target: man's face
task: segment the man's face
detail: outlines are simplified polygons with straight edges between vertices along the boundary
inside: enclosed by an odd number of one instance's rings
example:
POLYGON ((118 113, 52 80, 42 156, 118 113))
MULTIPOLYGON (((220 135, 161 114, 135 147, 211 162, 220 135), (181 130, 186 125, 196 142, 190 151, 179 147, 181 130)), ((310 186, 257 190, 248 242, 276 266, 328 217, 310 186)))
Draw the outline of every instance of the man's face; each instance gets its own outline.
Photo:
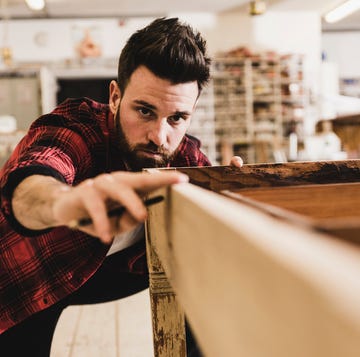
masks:
POLYGON ((132 74, 124 93, 121 93, 115 81, 110 83, 110 107, 115 116, 115 123, 118 135, 120 149, 124 152, 127 163, 133 171, 137 171, 147 167, 161 167, 166 165, 175 153, 190 124, 190 120, 198 95, 198 86, 196 81, 187 83, 173 84, 167 80, 159 78, 144 66, 140 66, 132 74))

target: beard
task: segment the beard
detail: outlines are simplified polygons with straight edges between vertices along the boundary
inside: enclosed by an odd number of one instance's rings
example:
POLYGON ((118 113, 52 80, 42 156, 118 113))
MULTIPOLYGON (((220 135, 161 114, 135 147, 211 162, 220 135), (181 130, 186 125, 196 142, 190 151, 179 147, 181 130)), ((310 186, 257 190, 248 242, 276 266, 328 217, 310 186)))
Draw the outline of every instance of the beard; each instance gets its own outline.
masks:
POLYGON ((126 164, 131 170, 136 172, 141 171, 145 168, 157 168, 164 167, 168 166, 168 165, 175 155, 177 150, 170 152, 162 147, 157 146, 156 144, 150 141, 149 143, 145 144, 131 144, 127 138, 123 130, 120 120, 120 109, 119 107, 115 115, 115 128, 117 136, 117 146, 121 151, 126 164), (144 155, 144 152, 156 154, 156 156, 150 156, 144 155))

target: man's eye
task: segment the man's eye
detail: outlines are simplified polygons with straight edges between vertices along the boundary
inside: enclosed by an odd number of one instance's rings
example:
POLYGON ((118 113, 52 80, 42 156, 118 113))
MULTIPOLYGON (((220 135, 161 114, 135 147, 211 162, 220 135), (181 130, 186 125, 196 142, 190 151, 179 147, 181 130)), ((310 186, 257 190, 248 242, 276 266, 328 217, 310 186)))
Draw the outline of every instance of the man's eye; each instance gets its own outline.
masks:
POLYGON ((138 111, 142 116, 147 117, 152 115, 152 111, 144 107, 140 108, 138 108, 138 111))
POLYGON ((185 118, 179 115, 177 115, 170 117, 169 120, 170 121, 173 123, 179 124, 177 123, 179 123, 183 120, 185 120, 185 118))

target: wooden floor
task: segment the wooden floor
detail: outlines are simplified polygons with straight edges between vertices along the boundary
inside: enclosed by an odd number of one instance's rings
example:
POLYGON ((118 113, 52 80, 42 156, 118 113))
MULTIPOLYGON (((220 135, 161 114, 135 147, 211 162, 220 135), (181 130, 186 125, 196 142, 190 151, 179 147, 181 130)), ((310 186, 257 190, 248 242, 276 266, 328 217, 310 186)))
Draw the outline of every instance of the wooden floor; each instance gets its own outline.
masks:
POLYGON ((101 356, 108 357, 153 357, 153 351, 149 291, 146 290, 133 296, 114 302, 94 305, 72 306, 66 309, 61 316, 56 329, 51 352, 51 357, 97 357, 101 356))

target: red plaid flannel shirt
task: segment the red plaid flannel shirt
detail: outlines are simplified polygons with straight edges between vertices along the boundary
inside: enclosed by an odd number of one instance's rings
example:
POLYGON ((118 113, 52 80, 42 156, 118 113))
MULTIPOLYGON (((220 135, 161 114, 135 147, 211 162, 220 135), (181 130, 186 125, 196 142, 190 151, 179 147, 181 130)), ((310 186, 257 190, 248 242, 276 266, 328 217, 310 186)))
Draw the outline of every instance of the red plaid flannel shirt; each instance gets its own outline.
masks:
MULTIPOLYGON (((20 225, 12 215, 11 200, 13 190, 22 179, 33 174, 50 175, 70 185, 75 185, 84 180, 102 173, 125 169, 121 153, 114 144, 116 137, 114 130, 114 118, 107 105, 98 103, 87 98, 66 100, 52 112, 37 119, 30 128, 28 133, 15 149, 12 155, 0 172, 1 203, 0 218, 0 334, 29 316, 55 303, 76 290, 95 273, 105 258, 108 248, 98 240, 81 232, 62 227, 40 231, 31 231, 20 225)), ((211 164, 200 150, 200 142, 193 137, 185 136, 180 146, 178 154, 171 163, 171 167, 198 166, 206 166, 211 164)), ((137 245, 129 249, 128 263, 124 270, 139 273, 146 273, 145 244, 141 246, 137 245)))

